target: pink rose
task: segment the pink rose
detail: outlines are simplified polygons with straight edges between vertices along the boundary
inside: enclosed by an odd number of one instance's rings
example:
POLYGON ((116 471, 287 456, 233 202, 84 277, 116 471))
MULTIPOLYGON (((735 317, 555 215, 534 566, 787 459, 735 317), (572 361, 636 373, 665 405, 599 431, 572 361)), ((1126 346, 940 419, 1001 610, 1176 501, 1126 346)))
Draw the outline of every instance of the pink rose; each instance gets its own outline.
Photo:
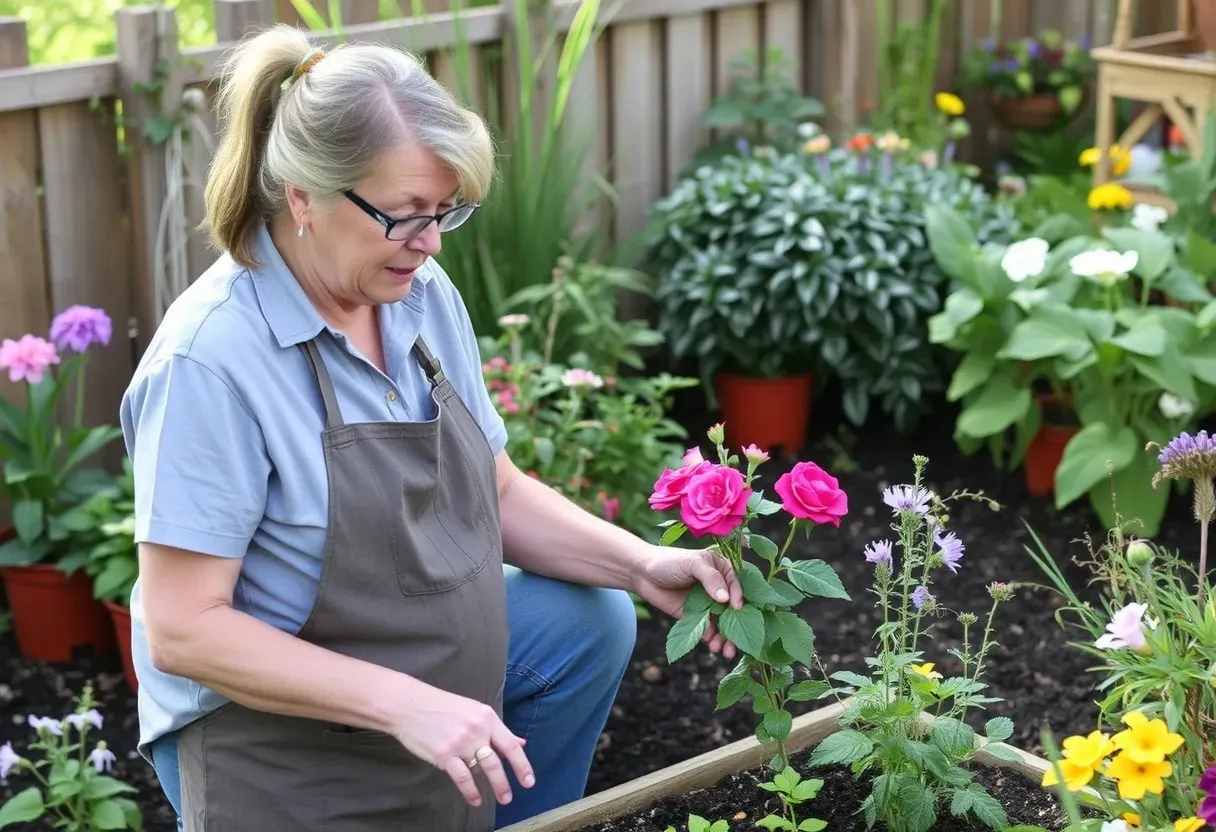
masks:
POLYGON ((729 534, 743 522, 751 490, 746 486, 744 475, 738 470, 730 467, 706 463, 706 467, 699 467, 688 482, 680 507, 681 519, 695 538, 707 535, 724 536, 729 534))
POLYGON ((705 461, 703 456, 699 447, 692 447, 687 450, 683 456, 681 461, 684 466, 694 465, 699 464, 705 461))
POLYGON ((704 461, 693 465, 685 465, 677 469, 665 469, 659 477, 649 498, 649 504, 655 511, 662 511, 670 509, 678 505, 681 501, 690 478, 710 463, 704 461))
POLYGON ((813 462, 798 462, 789 473, 781 476, 775 484, 775 489, 782 499, 783 508, 796 518, 807 519, 817 523, 839 526, 840 520, 848 511, 847 495, 839 488, 838 480, 813 462))

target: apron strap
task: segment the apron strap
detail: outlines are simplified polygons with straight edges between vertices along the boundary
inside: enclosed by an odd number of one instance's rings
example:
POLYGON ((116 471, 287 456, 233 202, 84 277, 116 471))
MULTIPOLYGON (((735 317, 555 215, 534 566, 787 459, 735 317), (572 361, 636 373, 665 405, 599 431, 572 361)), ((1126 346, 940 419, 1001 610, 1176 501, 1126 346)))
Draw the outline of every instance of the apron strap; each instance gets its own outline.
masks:
POLYGON ((446 378, 439 361, 432 353, 420 334, 413 345, 413 350, 423 369, 429 381, 435 386, 442 384, 446 378))
POLYGON ((302 344, 309 363, 317 379, 322 396, 326 413, 327 428, 334 428, 344 425, 331 377, 314 340, 309 340, 302 344))

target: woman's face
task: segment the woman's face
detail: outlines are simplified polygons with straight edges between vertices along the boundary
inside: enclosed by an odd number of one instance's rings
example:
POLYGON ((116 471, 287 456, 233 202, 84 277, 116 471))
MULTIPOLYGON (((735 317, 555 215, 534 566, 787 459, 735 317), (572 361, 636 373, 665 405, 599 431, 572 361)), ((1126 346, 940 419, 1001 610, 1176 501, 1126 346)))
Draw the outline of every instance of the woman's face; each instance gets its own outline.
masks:
POLYGON ((413 272, 441 250, 440 235, 437 222, 430 222, 424 230, 406 241, 386 239, 384 224, 368 211, 393 219, 441 213, 455 205, 458 187, 456 176, 431 150, 415 143, 384 151, 374 172, 352 188, 353 195, 365 205, 343 196, 329 212, 304 210, 305 237, 300 241, 313 264, 316 278, 333 299, 345 307, 393 303, 405 297, 412 284, 413 272))

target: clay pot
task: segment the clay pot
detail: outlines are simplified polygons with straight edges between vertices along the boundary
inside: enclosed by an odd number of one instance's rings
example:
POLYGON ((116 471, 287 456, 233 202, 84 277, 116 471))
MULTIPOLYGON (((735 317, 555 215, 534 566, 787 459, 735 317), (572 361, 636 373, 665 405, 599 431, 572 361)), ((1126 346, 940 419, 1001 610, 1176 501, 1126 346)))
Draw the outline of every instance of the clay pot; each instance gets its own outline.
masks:
POLYGON ((93 597, 93 579, 81 570, 68 575, 48 563, 0 568, 13 618, 13 623, 18 649, 26 657, 48 662, 66 662, 74 659, 79 651, 86 650, 99 654, 113 651, 116 645, 113 624, 105 608, 93 597))
POLYGON ((1076 425, 1066 424, 1062 414, 1068 412, 1068 403, 1058 397, 1050 395, 1037 396, 1040 407, 1044 410, 1044 420, 1039 430, 1028 446, 1024 464, 1024 469, 1028 491, 1033 496, 1040 497, 1052 494, 1054 490, 1054 478, 1066 446, 1079 429, 1076 425))
POLYGON ((763 451, 778 447, 795 454, 804 447, 809 419, 813 377, 810 373, 772 379, 723 372, 716 375, 715 384, 720 401, 727 443, 737 449, 753 444, 763 451))
POLYGON ((988 102, 997 120, 1007 129, 1026 131, 1046 131, 1056 128, 1066 117, 1056 94, 1048 93, 1012 98, 1001 97, 990 91, 988 95, 988 102))
POLYGON ((129 609, 117 603, 108 600, 103 602, 111 617, 118 645, 126 682, 133 692, 138 693, 138 682, 133 663, 131 643, 131 617, 129 609))

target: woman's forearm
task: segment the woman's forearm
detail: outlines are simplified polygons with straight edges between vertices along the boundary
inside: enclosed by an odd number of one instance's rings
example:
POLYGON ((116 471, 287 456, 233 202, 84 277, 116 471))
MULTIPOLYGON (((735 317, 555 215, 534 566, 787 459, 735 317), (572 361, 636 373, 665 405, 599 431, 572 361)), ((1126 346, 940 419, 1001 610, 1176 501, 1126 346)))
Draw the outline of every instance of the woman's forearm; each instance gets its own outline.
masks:
POLYGON ((152 639, 154 664, 161 670, 191 679, 238 703, 257 710, 328 721, 393 734, 401 727, 401 717, 423 683, 409 676, 316 646, 226 605, 215 605, 199 613, 182 631, 158 634, 152 639))
POLYGON ((528 571, 572 582, 621 589, 633 589, 638 560, 646 555, 647 544, 635 535, 587 512, 552 488, 522 473, 508 460, 499 459, 500 483, 500 511, 505 561, 528 571))

